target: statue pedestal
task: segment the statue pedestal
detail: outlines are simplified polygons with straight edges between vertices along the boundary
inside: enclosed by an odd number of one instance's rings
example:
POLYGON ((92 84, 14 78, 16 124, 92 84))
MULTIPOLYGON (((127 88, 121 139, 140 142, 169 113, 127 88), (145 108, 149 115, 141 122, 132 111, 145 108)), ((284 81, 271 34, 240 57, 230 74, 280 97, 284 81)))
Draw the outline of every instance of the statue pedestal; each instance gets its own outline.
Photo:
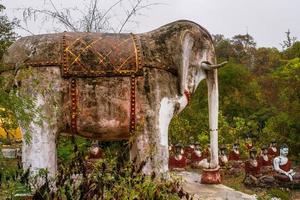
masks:
POLYGON ((204 169, 202 173, 201 179, 201 183, 204 184, 220 184, 221 182, 221 178, 220 173, 219 171, 220 167, 215 168, 217 169, 204 169))

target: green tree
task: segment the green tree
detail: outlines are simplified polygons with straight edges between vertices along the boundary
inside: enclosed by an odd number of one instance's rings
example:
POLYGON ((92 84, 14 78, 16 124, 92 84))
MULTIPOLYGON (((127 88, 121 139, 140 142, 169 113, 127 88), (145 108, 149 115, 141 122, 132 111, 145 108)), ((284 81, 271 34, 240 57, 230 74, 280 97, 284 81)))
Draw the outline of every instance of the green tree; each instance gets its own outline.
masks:
POLYGON ((291 33, 289 29, 286 33, 285 31, 286 36, 286 40, 284 40, 282 44, 281 43, 282 49, 290 48, 297 40, 297 38, 291 35, 291 33))
POLYGON ((294 58, 287 63, 276 70, 270 75, 272 78, 272 83, 276 89, 276 95, 267 103, 273 107, 273 112, 271 117, 267 120, 266 125, 264 131, 269 134, 270 137, 274 137, 278 138, 282 142, 288 143, 291 148, 294 155, 300 155, 300 135, 299 137, 300 125, 299 126, 300 117, 300 58, 294 58))
POLYGON ((237 35, 236 35, 232 38, 231 43, 233 47, 234 55, 234 57, 237 63, 245 64, 248 68, 252 69, 254 64, 254 55, 256 48, 256 44, 252 36, 248 34, 243 35, 241 34, 237 35))
POLYGON ((225 61, 229 61, 229 60, 233 59, 234 55, 234 51, 233 46, 231 43, 230 39, 225 38, 223 35, 219 34, 215 35, 213 35, 214 44, 217 57, 219 62, 225 61))
POLYGON ((258 48, 255 52, 255 64, 253 70, 252 70, 255 75, 257 76, 261 76, 265 74, 270 72, 281 65, 281 54, 278 49, 274 48, 269 48, 261 47, 263 48, 258 48))
POLYGON ((300 41, 295 42, 291 47, 290 47, 283 51, 283 58, 285 59, 289 59, 287 60, 295 58, 300 58, 300 41))
MULTIPOLYGON (((9 21, 6 15, 4 14, 5 6, 0 4, 0 60, 1 58, 0 66, 0 118, 1 126, 7 133, 9 140, 10 131, 16 129, 21 124, 24 130, 28 130, 30 124, 33 118, 37 115, 38 111, 34 105, 34 100, 26 97, 22 98, 18 97, 18 89, 14 82, 14 80, 11 75, 15 72, 10 72, 10 75, 5 76, 5 72, 1 71, 3 68, 3 64, 2 59, 6 51, 9 46, 17 37, 16 33, 13 30, 17 24, 17 20, 9 21)), ((30 134, 25 134, 28 136, 30 134)), ((29 137, 26 138, 29 139, 29 137)))
POLYGON ((5 6, 1 4, 0 5, 0 58, 1 60, 6 50, 11 43, 15 40, 17 36, 15 32, 12 30, 14 29, 17 22, 16 20, 12 21, 9 21, 6 15, 4 15, 5 6))
POLYGON ((196 91, 188 105, 180 114, 172 119, 171 124, 169 130, 170 135, 170 139, 173 144, 179 142, 183 142, 184 144, 188 144, 191 137, 198 140, 202 145, 206 145, 208 141, 208 115, 207 92, 207 87, 205 81, 202 81, 196 91))
POLYGON ((257 111, 263 101, 261 94, 260 87, 256 79, 252 75, 250 70, 243 65, 239 64, 232 63, 228 63, 225 67, 219 70, 220 97, 220 108, 225 116, 229 117, 231 120, 235 117, 245 117, 249 116, 257 111))

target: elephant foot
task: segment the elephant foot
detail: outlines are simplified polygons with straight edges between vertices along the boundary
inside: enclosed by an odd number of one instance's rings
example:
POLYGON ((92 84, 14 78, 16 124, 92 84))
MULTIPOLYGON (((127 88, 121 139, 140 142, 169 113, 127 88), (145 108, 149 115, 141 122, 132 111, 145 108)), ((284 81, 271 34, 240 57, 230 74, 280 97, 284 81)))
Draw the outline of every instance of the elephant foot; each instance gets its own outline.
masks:
POLYGON ((220 184, 221 182, 221 178, 219 170, 219 167, 215 169, 203 169, 203 170, 201 178, 201 183, 204 184, 220 184))

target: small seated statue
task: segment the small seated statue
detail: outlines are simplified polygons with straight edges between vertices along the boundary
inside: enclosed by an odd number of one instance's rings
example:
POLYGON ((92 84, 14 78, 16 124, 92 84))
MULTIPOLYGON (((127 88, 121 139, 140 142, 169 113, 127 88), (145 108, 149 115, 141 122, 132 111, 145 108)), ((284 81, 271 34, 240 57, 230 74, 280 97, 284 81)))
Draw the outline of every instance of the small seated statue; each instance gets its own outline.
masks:
POLYGON ((229 154, 228 160, 229 165, 229 169, 227 173, 230 175, 237 175, 241 172, 243 167, 243 163, 240 158, 239 143, 237 142, 235 142, 231 151, 229 154))
POLYGON ((203 153, 201 151, 200 143, 196 142, 194 145, 194 150, 191 155, 191 166, 194 168, 207 168, 209 167, 209 163, 206 157, 204 157, 203 153))
POLYGON ((88 153, 87 160, 87 171, 88 173, 92 171, 94 167, 95 163, 97 163, 97 161, 104 158, 104 154, 102 149, 99 146, 97 142, 94 142, 90 148, 88 153))
POLYGON ((237 142, 236 141, 233 145, 233 147, 229 154, 229 161, 240 161, 240 156, 239 147, 239 143, 237 142))
POLYGON ((185 146, 184 151, 184 155, 185 157, 190 159, 191 155, 194 150, 195 146, 194 144, 195 142, 194 137, 189 137, 188 141, 188 145, 185 146))
POLYGON ((169 168, 170 170, 181 171, 185 170, 187 166, 187 158, 183 156, 184 151, 183 150, 182 145, 178 144, 174 146, 174 153, 175 155, 170 156, 169 159, 169 168))
POLYGON ((219 165, 222 167, 226 166, 227 162, 228 164, 227 149, 225 145, 221 145, 220 150, 219 161, 219 165))
POLYGON ((271 158, 272 160, 277 156, 279 156, 279 153, 277 149, 277 143, 275 139, 272 139, 270 145, 268 149, 268 154, 271 158))
POLYGON ((259 165, 261 166, 261 170, 262 174, 264 174, 271 173, 273 169, 272 163, 272 159, 270 155, 268 153, 268 147, 265 145, 264 144, 261 148, 261 152, 259 158, 259 165))
POLYGON ((299 183, 300 181, 300 175, 291 169, 291 161, 290 161, 287 156, 289 151, 288 145, 284 144, 280 147, 280 155, 274 158, 273 162, 274 168, 274 170, 278 173, 275 175, 275 179, 279 180, 277 181, 287 182, 292 181, 290 182, 295 182, 299 183))
POLYGON ((244 184, 248 186, 263 186, 270 185, 274 180, 272 176, 268 176, 262 175, 261 171, 261 167, 259 161, 257 157, 257 151, 255 147, 253 147, 249 152, 249 158, 245 163, 245 173, 244 184))
POLYGON ((211 151, 210 144, 207 144, 207 146, 204 151, 203 153, 203 157, 205 158, 209 158, 211 153, 211 151))
POLYGON ((183 155, 189 160, 191 160, 191 156, 194 151, 194 144, 191 144, 187 146, 184 148, 184 154, 183 155))
POLYGON ((253 144, 252 140, 250 136, 247 136, 245 140, 245 145, 247 150, 250 151, 252 149, 253 145, 253 144))
POLYGON ((89 155, 88 158, 91 159, 102 159, 103 157, 103 152, 101 148, 100 148, 98 144, 94 143, 90 149, 89 151, 89 155))
POLYGON ((260 167, 259 163, 257 159, 257 150, 253 147, 249 152, 249 158, 245 163, 245 176, 244 183, 247 185, 251 185, 256 184, 258 183, 258 179, 260 175, 260 167))

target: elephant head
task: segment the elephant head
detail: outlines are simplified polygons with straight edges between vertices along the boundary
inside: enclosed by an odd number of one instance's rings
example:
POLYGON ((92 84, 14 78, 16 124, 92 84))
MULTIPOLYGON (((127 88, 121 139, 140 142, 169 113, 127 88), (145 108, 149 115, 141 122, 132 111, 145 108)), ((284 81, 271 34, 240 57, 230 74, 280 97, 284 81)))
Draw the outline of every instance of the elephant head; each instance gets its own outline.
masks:
MULTIPOLYGON (((174 114, 181 112, 185 108, 189 101, 191 96, 196 90, 201 80, 206 79, 208 90, 209 123, 211 140, 210 140, 212 156, 209 168, 216 168, 218 165, 218 142, 217 138, 218 130, 218 84, 217 69, 227 63, 216 64, 216 58, 212 38, 206 29, 191 21, 182 20, 168 24, 150 32, 146 33, 140 35, 144 58, 145 67, 168 71, 176 76, 177 90, 176 94, 167 99, 162 98, 161 105, 161 116, 159 122, 161 131, 160 135, 167 135, 168 127, 170 121, 174 114)), ((160 142, 163 146, 167 142, 160 142)))

